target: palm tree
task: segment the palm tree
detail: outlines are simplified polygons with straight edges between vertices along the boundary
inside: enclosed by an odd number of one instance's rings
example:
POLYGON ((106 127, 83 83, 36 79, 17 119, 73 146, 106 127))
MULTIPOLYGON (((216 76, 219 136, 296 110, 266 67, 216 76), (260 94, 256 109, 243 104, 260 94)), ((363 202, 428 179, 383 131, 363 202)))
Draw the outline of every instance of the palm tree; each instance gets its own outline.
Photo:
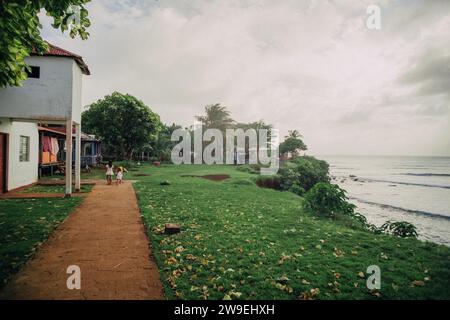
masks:
POLYGON ((303 138, 303 135, 298 132, 300 131, 296 130, 288 130, 288 135, 284 138, 288 139, 289 138, 299 139, 303 138))
POLYGON ((231 118, 231 114, 226 107, 222 106, 219 102, 215 104, 205 106, 205 111, 206 115, 202 116, 196 116, 196 119, 201 122, 206 129, 212 128, 217 129, 223 131, 228 128, 232 127, 235 121, 231 118))
POLYGON ((305 151, 308 149, 306 145, 302 140, 303 136, 296 130, 289 130, 284 142, 283 141, 280 145, 279 152, 280 150, 280 155, 285 155, 289 153, 291 153, 292 157, 297 157, 300 153, 301 151, 305 151))

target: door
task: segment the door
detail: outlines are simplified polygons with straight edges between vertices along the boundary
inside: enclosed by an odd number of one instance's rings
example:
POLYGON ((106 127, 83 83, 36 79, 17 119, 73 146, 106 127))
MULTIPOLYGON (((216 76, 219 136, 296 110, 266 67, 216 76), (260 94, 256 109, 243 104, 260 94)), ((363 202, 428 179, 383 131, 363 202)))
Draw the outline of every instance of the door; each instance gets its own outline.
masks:
POLYGON ((5 193, 7 190, 7 150, 8 152, 7 143, 7 135, 3 133, 0 133, 0 194, 5 193))

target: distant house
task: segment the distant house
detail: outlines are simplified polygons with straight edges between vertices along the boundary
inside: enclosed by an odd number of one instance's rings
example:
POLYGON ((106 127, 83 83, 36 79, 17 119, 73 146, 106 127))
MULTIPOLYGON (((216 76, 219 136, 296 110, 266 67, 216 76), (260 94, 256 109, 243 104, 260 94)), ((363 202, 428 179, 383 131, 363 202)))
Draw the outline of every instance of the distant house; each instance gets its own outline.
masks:
MULTIPOLYGON (((28 78, 21 87, 11 87, 0 89, 0 193, 9 191, 37 182, 39 164, 45 162, 51 162, 58 159, 56 154, 41 154, 39 126, 57 125, 66 127, 64 146, 72 154, 74 136, 76 141, 81 141, 81 113, 82 75, 90 75, 89 68, 80 56, 53 45, 49 44, 49 51, 42 55, 33 54, 25 60, 31 68, 28 78), (75 131, 74 135, 72 127, 75 131)), ((81 143, 75 143, 75 156, 64 159, 65 171, 69 173, 66 177, 66 194, 70 195, 72 191, 72 167, 75 162, 75 188, 80 189, 81 143)))

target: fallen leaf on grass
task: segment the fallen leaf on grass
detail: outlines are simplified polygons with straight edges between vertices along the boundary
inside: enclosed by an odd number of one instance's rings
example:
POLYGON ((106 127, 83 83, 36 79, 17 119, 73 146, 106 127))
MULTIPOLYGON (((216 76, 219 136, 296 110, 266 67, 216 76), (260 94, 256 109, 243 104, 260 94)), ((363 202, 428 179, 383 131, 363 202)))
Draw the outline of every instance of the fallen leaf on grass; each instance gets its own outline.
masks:
POLYGON ((184 248, 182 246, 178 246, 175 250, 176 253, 180 253, 184 251, 184 248))
POLYGON ((197 259, 194 255, 190 254, 187 254, 186 257, 187 260, 195 261, 197 259))
POLYGON ((380 292, 378 291, 373 290, 373 291, 370 292, 371 295, 377 297, 377 298, 381 298, 381 296, 382 296, 380 292))
POLYGON ((173 258, 175 257, 170 257, 166 260, 166 264, 170 265, 178 263, 177 259, 173 258))
POLYGON ((278 264, 284 264, 284 262, 289 260, 292 259, 292 256, 284 254, 283 252, 282 255, 279 261, 278 260, 278 264))
POLYGON ((290 279, 286 276, 284 275, 276 279, 276 281, 282 284, 287 284, 287 283, 290 279))
POLYGON ((284 291, 288 293, 292 293, 293 292, 293 288, 287 285, 284 285, 280 283, 276 283, 275 287, 279 289, 280 290, 284 291))
POLYGON ((425 282, 420 280, 416 280, 412 282, 412 286, 425 286, 425 282))
POLYGON ((307 292, 302 292, 300 296, 299 297, 300 300, 311 300, 315 299, 320 292, 319 288, 314 288, 307 292))
POLYGON ((338 249, 339 248, 334 248, 334 250, 333 255, 337 258, 344 256, 344 252, 338 249))

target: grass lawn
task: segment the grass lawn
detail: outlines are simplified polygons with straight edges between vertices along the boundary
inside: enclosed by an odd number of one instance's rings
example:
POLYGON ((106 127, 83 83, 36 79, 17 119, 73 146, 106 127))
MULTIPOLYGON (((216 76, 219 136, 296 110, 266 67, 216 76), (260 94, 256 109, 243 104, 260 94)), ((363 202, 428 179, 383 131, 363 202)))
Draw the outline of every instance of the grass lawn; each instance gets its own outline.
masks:
MULTIPOLYGON (((34 193, 47 193, 64 194, 65 192, 65 186, 63 185, 35 185, 30 187, 29 187, 20 191, 19 193, 25 194, 34 193)), ((81 192, 83 193, 90 192, 92 189, 93 185, 81 185, 81 192)))
POLYGON ((4 285, 10 276, 17 272, 34 253, 40 244, 47 239, 50 234, 68 215, 83 199, 77 197, 72 198, 50 199, 30 199, 0 200, 0 287, 4 285))
POLYGON ((343 223, 315 217, 301 210, 302 198, 290 193, 258 188, 251 180, 257 176, 238 171, 233 166, 164 166, 140 168, 140 172, 151 176, 141 177, 135 185, 142 214, 150 237, 165 289, 166 296, 171 299, 296 299, 300 298, 333 299, 450 299, 450 248, 412 239, 402 239, 384 235, 375 235, 368 232, 347 227, 343 223), (369 291, 366 286, 366 268, 371 265, 378 265, 381 269, 381 289, 378 293, 369 291), (209 174, 230 174, 231 178, 222 182, 216 182, 194 177, 181 177, 181 175, 204 175, 209 174), (181 234, 170 236, 163 235, 164 224, 169 222, 182 224, 181 234), (170 185, 159 185, 164 180, 170 181, 170 185))

